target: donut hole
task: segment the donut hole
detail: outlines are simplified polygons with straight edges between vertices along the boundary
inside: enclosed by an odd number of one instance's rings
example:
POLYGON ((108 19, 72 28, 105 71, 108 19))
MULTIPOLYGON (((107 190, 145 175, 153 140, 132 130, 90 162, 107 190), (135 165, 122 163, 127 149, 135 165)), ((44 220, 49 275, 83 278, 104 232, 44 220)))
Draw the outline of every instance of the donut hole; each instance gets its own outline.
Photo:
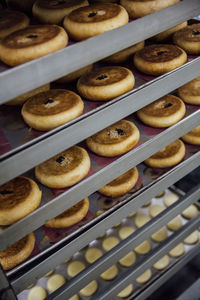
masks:
POLYGON ((45 104, 49 104, 54 102, 55 101, 51 98, 49 98, 43 103, 45 104))
POLYGON ((124 135, 124 131, 121 129, 116 128, 115 130, 117 131, 118 135, 124 135))
POLYGON ((59 156, 56 160, 57 163, 61 164, 65 159, 65 157, 63 156, 59 156))
POLYGON ((108 78, 108 76, 104 74, 99 76, 95 79, 98 80, 102 80, 108 78))
POLYGON ((2 195, 12 194, 14 192, 12 191, 8 190, 4 190, 0 192, 1 196, 2 195))
POLYGON ((32 35, 28 35, 27 38, 32 39, 37 38, 39 36, 35 34, 35 36, 33 33, 32 35))
POLYGON ((97 12, 92 12, 88 14, 88 18, 91 18, 97 15, 97 12))
POLYGON ((167 51, 158 51, 157 54, 159 56, 163 54, 167 53, 167 51))
POLYGON ((168 104, 164 105, 164 109, 165 109, 172 106, 174 104, 170 103, 166 103, 168 104))
POLYGON ((192 33, 194 35, 200 35, 200 31, 198 30, 193 30, 192 33))

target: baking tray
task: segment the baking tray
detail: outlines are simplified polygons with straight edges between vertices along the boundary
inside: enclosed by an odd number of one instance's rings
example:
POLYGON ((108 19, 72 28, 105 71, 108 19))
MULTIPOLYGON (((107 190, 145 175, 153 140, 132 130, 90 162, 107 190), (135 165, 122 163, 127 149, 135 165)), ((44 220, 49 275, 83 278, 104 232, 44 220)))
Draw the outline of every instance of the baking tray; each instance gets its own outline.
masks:
MULTIPOLYGON (((140 193, 157 182, 162 178, 169 174, 173 168, 163 169, 153 168, 147 167, 143 162, 137 166, 139 173, 139 177, 137 182, 134 188, 125 195, 121 197, 115 198, 111 198, 104 196, 97 192, 92 194, 89 198, 90 202, 90 208, 88 213, 86 217, 80 222, 68 228, 60 229, 53 229, 45 227, 44 225, 35 231, 36 239, 36 244, 32 254, 29 259, 20 265, 9 271, 7 273, 8 276, 14 276, 22 271, 24 267, 29 266, 32 262, 36 261, 45 254, 54 249, 64 242, 67 242, 73 239, 73 237, 79 235, 83 232, 88 228, 92 226, 97 219, 102 219, 111 212, 115 210, 131 199, 135 197, 140 193), (104 212, 101 216, 97 216, 96 214, 99 210, 104 212)), ((197 147, 186 145, 187 152, 185 158, 186 159, 192 157, 192 155, 198 151, 197 147)), ((54 190, 54 192, 59 192, 58 190, 54 190)), ((47 189, 49 193, 51 189, 47 189)), ((49 196, 46 194, 45 198, 49 196)))
MULTIPOLYGON (((98 238, 90 243, 89 245, 80 251, 74 254, 70 261, 77 260, 83 261, 86 267, 90 265, 85 261, 84 254, 87 249, 91 247, 96 247, 102 250, 103 253, 106 253, 102 247, 102 242, 105 237, 111 236, 115 236, 120 240, 118 233, 120 229, 124 226, 130 226, 136 229, 133 221, 135 216, 124 218, 121 222, 121 224, 106 231, 105 236, 98 238)), ((134 281, 133 283, 134 287, 134 291, 132 295, 125 299, 131 299, 136 296, 145 289, 147 285, 150 285, 152 281, 156 280, 160 275, 167 271, 183 257, 175 258, 170 257, 170 263, 167 268, 161 271, 158 271, 151 267, 152 275, 152 279, 145 284, 138 284, 134 281)), ((146 207, 143 207, 137 210, 137 214, 143 214, 148 215, 148 211, 150 206, 156 204, 165 207, 163 201, 163 197, 156 197, 151 200, 151 204, 146 207)), ((67 280, 71 280, 66 273, 66 268, 69 263, 64 263, 56 267, 54 274, 62 274, 67 280)), ((105 281, 99 277, 97 280, 99 288, 97 292, 100 292, 111 283, 112 285, 112 281, 105 281)), ((178 190, 174 187, 166 189, 165 194, 174 193, 180 196, 186 195, 179 188, 178 190)), ((27 299, 27 296, 30 290, 26 290, 18 295, 18 300, 23 300, 27 299)), ((46 283, 48 279, 44 277, 38 280, 36 284, 42 286, 46 289, 46 283)), ((185 250, 185 254, 192 250, 198 244, 192 245, 188 245, 184 244, 185 250)), ((116 263, 120 276, 124 272, 129 269, 124 267, 116 263)), ((142 262, 144 255, 140 255, 136 254, 136 263, 142 262)), ((150 238, 148 239, 153 249, 161 243, 155 243, 150 238)), ((96 299, 94 293, 93 297, 84 297, 79 295, 81 300, 92 299, 96 299)), ((188 224, 188 220, 187 220, 180 215, 179 216, 182 221, 182 225, 188 224)), ((173 232, 167 229, 168 236, 172 236, 173 232)), ((118 300, 118 297, 114 297, 113 300, 118 300)), ((199 205, 196 206, 200 209, 199 205)), ((199 234, 199 240, 200 238, 200 232, 199 234)), ((151 252, 147 253, 150 254, 151 252)))

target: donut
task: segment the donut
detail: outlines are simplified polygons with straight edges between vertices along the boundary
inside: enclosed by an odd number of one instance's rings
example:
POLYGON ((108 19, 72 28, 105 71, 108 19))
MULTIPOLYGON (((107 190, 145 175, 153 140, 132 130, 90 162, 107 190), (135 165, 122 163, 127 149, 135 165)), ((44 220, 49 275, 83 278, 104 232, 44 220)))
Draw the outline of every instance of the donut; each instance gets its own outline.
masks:
POLYGON ((170 260, 168 255, 166 255, 164 256, 156 262, 153 266, 153 268, 160 271, 164 269, 170 264, 170 260))
POLYGON ((179 88, 178 88, 177 92, 179 97, 185 102, 189 104, 200 105, 200 76, 187 83, 179 88))
POLYGON ((193 204, 191 204, 191 205, 187 207, 184 211, 183 210, 181 214, 184 218, 188 219, 191 219, 197 216, 199 212, 197 207, 193 204))
POLYGON ((26 177, 22 176, 15 178, 8 182, 0 186, 0 225, 4 225, 3 226, 12 224, 17 221, 21 219, 33 211, 39 206, 41 199, 42 193, 39 188, 37 184, 31 179, 26 177))
POLYGON ((180 138, 184 141, 184 142, 195 145, 200 145, 200 125, 198 126, 180 138))
POLYGON ((67 34, 63 28, 56 25, 33 25, 12 33, 0 41, 0 58, 2 61, 10 66, 15 66, 29 61, 40 57, 48 54, 65 47, 68 42, 68 38, 67 34))
POLYGON ((105 251, 109 251, 114 247, 119 244, 119 239, 113 236, 108 236, 110 237, 105 238, 102 243, 102 247, 105 251))
POLYGON ((185 105, 181 99, 175 96, 171 95, 167 95, 163 97, 137 111, 137 115, 142 122, 150 126, 158 128, 162 128, 169 127, 173 125, 179 121, 184 117, 186 110, 185 105))
POLYGON ((150 269, 148 269, 138 277, 136 278, 136 282, 140 284, 144 284, 150 280, 152 276, 152 273, 150 269))
POLYGON ((174 203, 179 200, 179 196, 173 193, 168 193, 170 194, 166 194, 164 197, 163 201, 166 207, 168 207, 174 203))
POLYGON ((142 41, 138 43, 129 47, 114 54, 103 59, 103 62, 116 64, 125 62, 126 61, 134 54, 138 51, 142 49, 144 46, 145 42, 143 41, 142 41))
POLYGON ((178 31, 174 33, 173 38, 174 43, 183 49, 184 49, 187 54, 198 55, 200 54, 200 24, 192 24, 194 25, 189 25, 178 31))
POLYGON ((181 228, 182 226, 182 221, 178 216, 173 219, 167 224, 167 228, 172 231, 175 231, 181 228))
POLYGON ((149 215, 154 218, 155 217, 162 212, 165 208, 163 206, 159 205, 152 205, 151 207, 150 205, 149 211, 149 215))
POLYGON ((135 263, 136 259, 136 254, 132 251, 131 251, 119 260, 119 264, 124 267, 129 267, 135 263))
POLYGON ((119 271, 116 265, 113 265, 105 271, 100 275, 101 278, 105 280, 111 280, 113 279, 118 275, 119 271))
POLYGON ((7 3, 8 8, 13 9, 15 9, 19 11, 22 11, 27 13, 31 13, 33 4, 34 4, 35 0, 6 0, 6 5, 7 3))
POLYGON ((29 19, 24 13, 16 11, 4 10, 0 10, 0 40, 4 38, 10 34, 18 30, 25 28, 29 25, 29 19))
POLYGON ((90 65, 84 67, 80 69, 69 74, 62 77, 57 80, 56 79, 56 83, 60 83, 60 84, 64 83, 68 83, 74 81, 83 75, 88 73, 88 72, 92 71, 93 65, 94 64, 90 64, 90 65))
POLYGON ((121 120, 90 137, 86 141, 87 145, 90 150, 99 155, 107 157, 110 157, 126 153, 130 150, 136 145, 139 140, 139 135, 140 137, 139 131, 135 125, 131 122, 126 120, 121 120))
POLYGON ((158 168, 166 168, 171 167, 181 162, 183 159, 185 155, 185 147, 184 143, 180 140, 177 140, 175 141, 156 153, 149 158, 144 161, 148 166, 158 168))
POLYGON ((71 0, 37 0, 33 5, 32 9, 33 15, 40 23, 51 24, 60 24, 65 16, 69 15, 72 11, 80 7, 83 7, 89 5, 87 0, 75 0, 77 1, 71 0))
POLYGON ((76 260, 68 264, 67 271, 67 275, 71 278, 75 277, 76 275, 85 269, 85 264, 83 262, 76 260))
POLYGON ((85 177, 88 173, 90 169, 90 159, 86 150, 78 146, 74 146, 60 153, 46 161, 35 167, 35 175, 39 182, 51 188, 62 188, 71 186, 78 182, 85 177))
POLYGON ((125 194, 132 189, 135 185, 138 179, 138 172, 136 167, 134 167, 127 172, 118 177, 114 180, 98 190, 100 193, 106 196, 112 197, 116 197, 121 196, 125 194))
POLYGON ((169 255, 172 257, 176 258, 179 257, 185 253, 185 248, 183 244, 184 243, 179 243, 176 247, 169 251, 169 255))
POLYGON ((62 89, 54 89, 37 94, 28 99, 24 104, 21 111, 24 121, 31 127, 37 130, 44 131, 50 130, 66 123, 82 114, 84 108, 84 104, 79 95, 71 91, 62 89))
POLYGON ((96 280, 94 280, 92 281, 83 288, 80 290, 80 294, 85 297, 89 297, 93 295, 94 295, 98 288, 98 284, 96 280))
POLYGON ((122 6, 115 4, 109 3, 104 4, 95 4, 88 6, 79 8, 71 12, 68 16, 64 18, 63 24, 70 37, 74 40, 78 41, 83 40, 88 38, 105 32, 124 25, 128 23, 129 17, 128 19, 128 14, 122 6))
POLYGON ((186 63, 187 59, 187 55, 184 50, 174 45, 160 44, 156 44, 152 45, 146 46, 145 47, 137 52, 136 53, 134 57, 134 64, 138 70, 146 74, 151 75, 161 75, 170 71, 186 63))
POLYGON ((143 226, 148 222, 149 222, 151 218, 148 216, 143 214, 139 214, 135 217, 134 221, 137 228, 139 228, 143 226))
POLYGON ((120 228, 119 233, 120 238, 123 240, 127 238, 133 233, 135 232, 135 229, 133 227, 129 226, 124 226, 120 228))
POLYGON ((19 105, 19 106, 24 104, 28 99, 29 98, 41 92, 48 91, 50 88, 50 83, 49 83, 47 84, 46 84, 42 86, 28 92, 10 100, 7 103, 6 101, 6 105, 10 105, 12 106, 19 105))
POLYGON ((155 12, 160 10, 177 3, 180 1, 178 0, 133 0, 120 0, 121 5, 126 9, 131 19, 132 18, 139 18, 144 16, 155 12))
POLYGON ((36 287, 33 287, 30 291, 28 295, 27 300, 33 300, 37 299, 38 300, 42 300, 46 298, 47 297, 47 293, 45 289, 43 287, 39 286, 34 286, 36 287))
POLYGON ((105 101, 110 100, 123 94, 129 91, 133 88, 135 81, 133 73, 128 69, 123 67, 115 66, 110 67, 103 67, 96 70, 90 72, 80 77, 77 84, 77 88, 80 94, 84 97, 89 100, 100 101, 105 101))
POLYGON ((175 32, 187 26, 187 21, 184 22, 173 27, 168 29, 168 30, 161 32, 158 34, 152 37, 151 40, 152 40, 159 43, 160 42, 166 41, 170 39, 175 32))
POLYGON ((190 245, 197 243, 199 240, 199 234, 197 230, 196 230, 193 232, 188 236, 184 239, 184 243, 190 245))
POLYGON ((56 274, 52 276, 47 280, 47 287, 49 292, 52 293, 63 285, 66 281, 66 280, 63 275, 59 274, 56 274))
POLYGON ((85 199, 68 209, 58 216, 51 220, 45 223, 46 228, 47 227, 54 228, 63 228, 71 226, 79 222, 86 216, 89 209, 89 200, 90 199, 86 198, 85 199))
POLYGON ((127 287, 120 291, 121 292, 117 294, 117 297, 122 298, 126 298, 130 296, 132 294, 133 290, 133 285, 131 284, 130 283, 127 287))
POLYGON ((145 241, 138 245, 134 250, 137 254, 142 255, 144 255, 148 253, 151 249, 151 243, 150 245, 149 241, 145 240, 145 241))
POLYGON ((34 248, 35 244, 35 236, 32 232, 30 234, 23 238, 18 241, 7 248, 3 251, 0 252, 0 263, 3 269, 7 271, 13 268, 21 263, 27 259, 31 254, 34 248))
POLYGON ((91 247, 92 248, 87 249, 87 251, 85 253, 85 258, 87 262, 91 264, 93 263, 103 255, 103 253, 100 249, 91 247))

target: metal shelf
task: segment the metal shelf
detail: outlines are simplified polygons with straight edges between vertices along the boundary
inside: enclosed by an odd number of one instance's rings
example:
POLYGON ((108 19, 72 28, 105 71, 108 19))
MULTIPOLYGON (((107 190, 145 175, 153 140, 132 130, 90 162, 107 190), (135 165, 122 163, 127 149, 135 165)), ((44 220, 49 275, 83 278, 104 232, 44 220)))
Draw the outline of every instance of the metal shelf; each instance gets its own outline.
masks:
POLYGON ((99 60, 145 39, 178 24, 199 14, 200 10, 200 5, 199 0, 184 0, 184 1, 155 13, 136 20, 126 25, 101 35, 90 38, 86 40, 67 47, 56 52, 13 68, 1 72, 0 77, 0 90, 1 92, 0 103, 3 103, 17 96, 37 87, 61 77, 91 63, 99 60))
MULTIPOLYGON (((149 188, 105 217, 100 217, 97 221, 93 223, 93 226, 80 235, 75 236, 73 240, 69 242, 61 244, 57 249, 40 257, 37 261, 32 262, 31 266, 26 266, 24 269, 20 269, 19 272, 10 276, 14 288, 17 293, 30 284, 40 278, 51 269, 54 268, 68 257, 70 257, 76 252, 83 248, 98 236, 99 236, 107 230, 112 227, 122 219, 129 215, 130 211, 134 211, 138 209, 150 199, 183 177, 197 167, 196 162, 199 160, 195 154, 192 160, 192 156, 187 163, 183 162, 178 168, 174 168, 168 175, 158 181, 149 188)), ((171 208, 167 214, 163 213, 158 219, 154 218, 153 223, 148 223, 148 225, 153 224, 146 230, 142 231, 138 230, 133 237, 133 242, 137 245, 158 228, 159 228, 165 223, 166 223, 186 207, 192 203, 197 202, 199 189, 190 197, 190 196, 184 201, 179 201, 171 208), (174 208, 173 213, 171 210, 174 208)), ((124 247, 124 240, 121 244, 125 252, 129 252, 131 246, 133 249, 133 244, 129 245, 125 243, 124 247)), ((111 258, 109 257, 109 262, 107 261, 104 265, 108 266, 111 258)), ((97 267, 101 267, 100 263, 97 267)))
POLYGON ((66 124, 35 139, 25 144, 11 153, 12 154, 3 155, 1 160, 0 177, 0 185, 32 168, 43 161, 81 141, 104 128, 134 112, 157 99, 172 91, 192 79, 200 75, 200 58, 197 58, 186 64, 143 85, 118 99, 109 102, 101 106, 89 115, 78 120, 74 120, 70 125, 66 124), (46 146, 51 144, 51 147, 46 146))
MULTIPOLYGON (((48 199, 37 209, 22 219, 6 228, 0 233, 0 237, 1 241, 0 250, 4 249, 30 232, 31 232, 42 225, 48 220, 53 218, 61 213, 68 208, 74 205, 106 184, 116 178, 116 174, 119 176, 146 159, 153 154, 195 127, 199 124, 200 110, 198 110, 193 113, 174 125, 151 138, 137 147, 125 154, 90 176, 75 185, 56 197, 48 199)), ((27 177, 31 177, 29 173, 27 177)))

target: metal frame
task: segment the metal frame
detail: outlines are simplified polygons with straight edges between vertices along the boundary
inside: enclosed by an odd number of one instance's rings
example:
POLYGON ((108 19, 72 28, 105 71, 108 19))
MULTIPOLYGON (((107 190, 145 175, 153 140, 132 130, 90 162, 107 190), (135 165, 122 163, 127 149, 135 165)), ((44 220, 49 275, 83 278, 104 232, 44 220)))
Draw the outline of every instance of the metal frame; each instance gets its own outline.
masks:
POLYGON ((199 110, 154 137, 121 157, 107 166, 74 186, 40 207, 22 219, 3 230, 0 234, 1 243, 0 250, 4 249, 30 232, 34 231, 37 228, 42 225, 48 220, 53 218, 61 213, 68 208, 74 205, 106 184, 115 178, 116 178, 116 174, 119 176, 127 171, 134 166, 145 160, 148 157, 184 134, 199 124, 200 110, 199 110))
POLYGON ((52 81, 64 75, 72 72, 93 62, 97 61, 114 53, 130 46, 160 32, 165 30, 199 14, 200 10, 200 4, 198 0, 186 0, 162 10, 151 15, 146 16, 114 30, 105 33, 67 47, 56 52, 0 73, 0 79, 1 103, 5 102, 19 95, 44 84, 52 81))
MULTIPOLYGON (((13 278, 12 284, 14 288, 18 293, 22 289, 29 285, 34 281, 40 278, 51 269, 55 267, 60 263, 64 261, 67 257, 71 257, 75 252, 80 250, 97 237, 113 226, 122 219, 126 217, 130 214, 130 211, 135 211, 149 200, 162 191, 186 175, 187 173, 192 171, 196 167, 197 156, 196 159, 190 161, 190 164, 185 164, 179 169, 175 169, 167 176, 160 180, 155 184, 151 187, 116 210, 104 218, 99 220, 90 228, 80 235, 75 237, 71 242, 64 243, 58 248, 56 252, 48 253, 42 257, 37 261, 33 262, 30 267, 26 266, 25 270, 20 270, 19 274, 12 274, 11 278, 13 278)), ((198 198, 196 193, 195 193, 194 197, 197 197, 197 198, 192 198, 186 201, 187 204, 180 204, 180 207, 184 209, 182 205, 185 207, 191 203, 190 201, 195 202, 198 198)), ((173 216, 171 213, 167 215, 169 219, 173 218, 174 214, 178 214, 180 210, 179 206, 177 206, 177 211, 175 207, 175 210, 173 216)), ((156 221, 154 229, 158 228, 163 224, 156 221)), ((136 236, 134 242, 140 242, 137 231, 136 236)), ((146 237, 147 232, 142 232, 146 236, 142 236, 141 240, 146 237)), ((166 220, 164 218, 164 223, 166 220)), ((108 266, 108 263, 105 264, 108 266)))
POLYGON ((185 83, 200 75, 200 57, 175 70, 139 87, 139 88, 119 98, 119 100, 115 100, 108 103, 96 110, 87 117, 75 121, 69 126, 66 124, 61 127, 61 129, 56 129, 23 145, 10 153, 3 155, 1 159, 0 178, 0 184, 2 184, 30 169, 36 165, 69 147, 81 141, 102 129, 134 112, 164 95, 170 92, 185 83), (51 145, 51 147, 47 147, 47 145, 51 145))

